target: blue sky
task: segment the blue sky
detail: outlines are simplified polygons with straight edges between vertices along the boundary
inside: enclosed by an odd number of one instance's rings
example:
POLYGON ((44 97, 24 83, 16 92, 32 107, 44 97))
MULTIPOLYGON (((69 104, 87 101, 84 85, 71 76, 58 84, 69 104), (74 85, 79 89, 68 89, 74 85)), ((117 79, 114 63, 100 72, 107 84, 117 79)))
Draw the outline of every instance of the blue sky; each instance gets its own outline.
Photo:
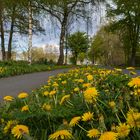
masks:
MULTIPOLYGON (((40 17, 40 22, 41 26, 45 29, 45 33, 44 34, 40 33, 34 34, 33 37, 33 46, 39 47, 44 45, 47 44, 59 45, 59 37, 60 31, 59 26, 56 20, 53 21, 53 24, 50 20, 50 18, 44 18, 44 15, 41 19, 40 17)), ((93 36, 104 22, 105 10, 104 6, 102 6, 100 12, 93 12, 92 16, 92 20, 90 25, 89 28, 89 35, 92 36, 93 36)), ((26 51, 28 47, 28 36, 22 36, 18 34, 15 34, 16 39, 13 45, 17 47, 14 49, 22 51, 26 51)), ((86 22, 82 19, 80 19, 79 22, 74 22, 72 25, 72 30, 71 32, 79 31, 86 32, 87 30, 87 22, 86 22)))

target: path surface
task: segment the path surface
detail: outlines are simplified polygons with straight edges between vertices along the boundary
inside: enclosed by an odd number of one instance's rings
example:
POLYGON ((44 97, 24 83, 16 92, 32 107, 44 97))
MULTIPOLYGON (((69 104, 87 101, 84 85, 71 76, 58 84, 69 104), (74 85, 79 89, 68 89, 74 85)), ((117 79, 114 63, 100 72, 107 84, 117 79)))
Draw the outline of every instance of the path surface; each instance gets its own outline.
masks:
POLYGON ((55 70, 46 72, 42 72, 30 74, 28 74, 17 76, 6 78, 4 78, 0 79, 0 99, 1 101, 3 97, 7 95, 16 96, 18 93, 23 92, 30 92, 35 89, 40 87, 40 86, 45 84, 47 81, 49 76, 55 75, 59 73, 67 72, 70 69, 63 69, 59 70, 55 70))

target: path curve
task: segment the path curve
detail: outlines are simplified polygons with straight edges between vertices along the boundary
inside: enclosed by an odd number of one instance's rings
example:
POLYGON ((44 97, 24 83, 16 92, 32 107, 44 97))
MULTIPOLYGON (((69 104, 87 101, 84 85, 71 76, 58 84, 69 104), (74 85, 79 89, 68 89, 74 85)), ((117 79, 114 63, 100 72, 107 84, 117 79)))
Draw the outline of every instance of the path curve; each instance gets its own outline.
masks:
POLYGON ((3 97, 7 95, 16 96, 18 93, 23 92, 30 92, 35 89, 40 87, 42 85, 46 84, 49 76, 57 75, 58 73, 62 73, 66 72, 71 69, 70 68, 66 69, 62 69, 50 71, 44 72, 40 72, 36 73, 28 74, 17 76, 5 78, 0 79, 0 99, 1 101, 3 97))

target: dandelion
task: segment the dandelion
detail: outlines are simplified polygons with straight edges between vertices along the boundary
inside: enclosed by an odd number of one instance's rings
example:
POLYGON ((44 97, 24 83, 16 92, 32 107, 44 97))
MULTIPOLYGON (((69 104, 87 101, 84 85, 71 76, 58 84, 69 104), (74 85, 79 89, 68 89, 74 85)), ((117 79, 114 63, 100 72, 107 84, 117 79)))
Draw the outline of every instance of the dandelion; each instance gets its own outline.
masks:
POLYGON ((88 75, 87 78, 89 81, 93 80, 93 76, 92 75, 88 75))
POLYGON ((84 113, 82 117, 82 121, 89 121, 93 119, 93 113, 89 112, 85 113, 84 113))
POLYGON ((10 120, 10 122, 9 120, 4 128, 4 134, 8 133, 18 122, 15 120, 10 120))
POLYGON ((88 88, 84 93, 84 95, 85 101, 89 103, 93 103, 93 101, 95 101, 98 95, 98 92, 95 87, 91 87, 93 88, 88 88))
POLYGON ((83 86, 83 88, 87 87, 88 88, 92 85, 89 83, 84 83, 83 86))
POLYGON ((76 92, 78 92, 80 89, 78 87, 73 90, 76 92))
POLYGON ((138 89, 134 91, 134 95, 139 96, 140 96, 140 89, 138 89))
POLYGON ((13 131, 11 131, 15 138, 16 137, 18 139, 23 138, 21 137, 25 134, 29 134, 29 130, 27 126, 23 125, 17 125, 11 130, 13 131))
POLYGON ((130 71, 130 74, 133 75, 137 75, 137 73, 133 71, 130 71))
POLYGON ((62 81, 62 83, 64 86, 67 82, 68 81, 62 81))
POLYGON ((115 68, 114 70, 116 70, 118 72, 122 72, 122 69, 115 68))
POLYGON ((82 79, 78 79, 79 84, 80 83, 83 83, 85 81, 82 79))
POLYGON ((135 110, 130 110, 127 114, 127 124, 129 124, 133 129, 133 127, 137 127, 140 128, 140 113, 136 112, 133 111, 135 110))
POLYGON ((95 138, 99 137, 100 133, 98 129, 91 129, 90 131, 89 129, 87 136, 90 138, 95 138))
POLYGON ((130 126, 124 123, 122 124, 118 124, 120 125, 116 127, 117 132, 119 137, 123 138, 124 137, 128 136, 128 135, 130 131, 130 126))
POLYGON ((112 101, 108 103, 111 108, 114 108, 116 105, 117 104, 113 101, 112 101))
POLYGON ((105 132, 102 134, 101 135, 99 139, 100 140, 117 140, 118 135, 117 134, 117 133, 110 131, 106 132, 105 132))
POLYGON ((48 96, 49 94, 48 90, 47 92, 46 90, 43 94, 44 96, 48 96))
POLYGON ((18 98, 23 99, 29 96, 28 95, 28 94, 24 92, 22 94, 21 92, 18 96, 18 98))
POLYGON ((66 95, 61 98, 60 105, 61 105, 70 98, 70 97, 69 93, 68 95, 66 95))
POLYGON ((61 130, 57 131, 49 136, 49 140, 65 140, 72 139, 72 134, 67 130, 61 130))
POLYGON ((22 107, 21 110, 22 112, 27 111, 29 111, 29 107, 30 106, 26 105, 22 107))
POLYGON ((56 91, 54 90, 50 92, 49 95, 52 96, 56 94, 56 91))
POLYGON ((45 103, 44 105, 43 103, 42 109, 48 111, 52 110, 51 109, 51 105, 45 103))
POLYGON ((125 69, 130 70, 135 70, 135 68, 133 67, 128 67, 125 69))
POLYGON ((74 126, 78 124, 81 119, 81 117, 79 116, 77 117, 72 118, 69 124, 69 126, 73 127, 74 126))
POLYGON ((128 84, 128 86, 133 87, 134 85, 134 88, 140 87, 140 78, 138 77, 134 78, 132 78, 132 79, 128 84))
POLYGON ((10 96, 5 96, 3 99, 6 101, 13 101, 14 99, 14 97, 10 96))

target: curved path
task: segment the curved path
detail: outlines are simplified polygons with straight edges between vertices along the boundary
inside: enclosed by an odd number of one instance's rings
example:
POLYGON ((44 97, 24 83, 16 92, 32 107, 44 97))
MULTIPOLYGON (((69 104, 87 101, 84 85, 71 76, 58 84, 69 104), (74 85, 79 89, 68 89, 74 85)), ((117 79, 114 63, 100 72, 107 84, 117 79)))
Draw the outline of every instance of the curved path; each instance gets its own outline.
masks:
POLYGON ((51 76, 55 75, 59 73, 63 73, 69 71, 67 70, 71 70, 69 68, 67 69, 62 69, 50 71, 44 72, 40 72, 36 73, 28 74, 17 76, 5 78, 0 79, 0 99, 1 101, 3 97, 7 95, 16 96, 18 93, 23 92, 30 92, 35 89, 40 87, 40 86, 45 84, 47 81, 49 76, 51 76))

